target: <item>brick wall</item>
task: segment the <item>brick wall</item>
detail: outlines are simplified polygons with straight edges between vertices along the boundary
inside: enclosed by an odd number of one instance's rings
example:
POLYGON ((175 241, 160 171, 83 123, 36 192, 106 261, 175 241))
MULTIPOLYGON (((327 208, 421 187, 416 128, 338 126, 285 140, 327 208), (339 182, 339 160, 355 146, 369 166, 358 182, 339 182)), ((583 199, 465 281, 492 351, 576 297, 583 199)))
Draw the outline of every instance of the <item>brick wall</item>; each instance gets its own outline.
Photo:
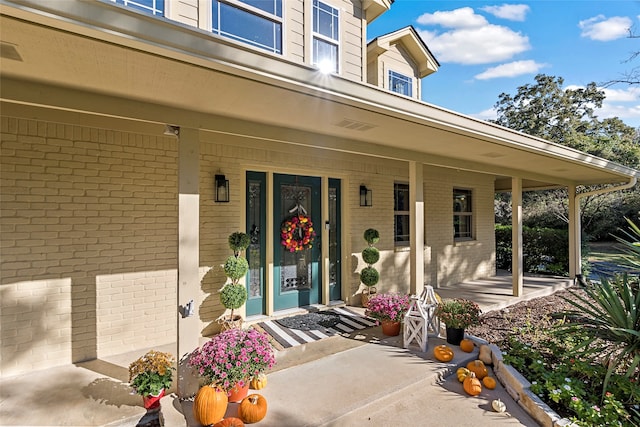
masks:
POLYGON ((2 361, 2 375, 84 360, 175 340, 175 276, 177 249, 177 148, 175 139, 133 134, 39 121, 1 117, 1 160, 0 270, 2 361), (48 357, 30 357, 34 349, 48 357), (19 366, 12 362, 12 357, 20 359, 19 366))

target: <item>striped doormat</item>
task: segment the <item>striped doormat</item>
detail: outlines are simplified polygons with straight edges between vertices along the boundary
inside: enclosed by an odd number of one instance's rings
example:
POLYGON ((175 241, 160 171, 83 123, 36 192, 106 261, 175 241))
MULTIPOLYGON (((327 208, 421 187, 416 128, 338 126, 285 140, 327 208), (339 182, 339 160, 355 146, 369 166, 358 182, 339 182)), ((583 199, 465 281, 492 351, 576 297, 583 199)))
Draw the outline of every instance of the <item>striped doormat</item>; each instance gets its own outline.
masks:
POLYGON ((331 327, 321 329, 305 330, 284 327, 283 325, 274 320, 270 320, 258 323, 258 326, 265 331, 283 348, 289 348, 312 342, 335 335, 347 335, 356 331, 376 326, 376 321, 342 307, 338 307, 327 311, 330 313, 336 314, 339 319, 337 324, 331 327))

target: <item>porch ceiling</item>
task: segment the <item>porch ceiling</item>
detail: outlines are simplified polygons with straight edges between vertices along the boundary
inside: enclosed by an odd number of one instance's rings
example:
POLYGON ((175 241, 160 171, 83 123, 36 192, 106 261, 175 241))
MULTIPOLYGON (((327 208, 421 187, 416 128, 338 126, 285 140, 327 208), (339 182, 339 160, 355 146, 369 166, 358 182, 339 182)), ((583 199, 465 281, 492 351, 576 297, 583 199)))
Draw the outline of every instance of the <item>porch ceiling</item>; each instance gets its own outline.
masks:
POLYGON ((523 177, 525 189, 576 184, 619 183, 640 172, 551 143, 433 106, 389 93, 378 88, 333 76, 323 76, 314 69, 287 62, 263 53, 242 49, 208 33, 99 2, 50 2, 58 9, 48 11, 66 18, 53 20, 49 14, 30 9, 36 2, 3 0, 0 21, 2 57, 0 96, 5 113, 23 111, 32 107, 158 124, 168 123, 210 131, 236 134, 324 148, 495 174, 497 189, 510 189, 512 176, 523 177), (100 16, 100 25, 88 17, 100 16))

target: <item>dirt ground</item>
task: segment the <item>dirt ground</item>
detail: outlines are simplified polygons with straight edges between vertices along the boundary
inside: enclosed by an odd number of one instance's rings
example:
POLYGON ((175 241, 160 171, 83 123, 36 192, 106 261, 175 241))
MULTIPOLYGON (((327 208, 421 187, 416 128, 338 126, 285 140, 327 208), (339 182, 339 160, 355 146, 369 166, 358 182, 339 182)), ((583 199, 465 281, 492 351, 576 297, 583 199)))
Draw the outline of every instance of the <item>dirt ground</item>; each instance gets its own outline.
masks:
POLYGON ((481 324, 467 329, 467 333, 486 340, 501 347, 501 343, 510 335, 512 335, 517 331, 526 338, 527 334, 533 334, 540 330, 549 328, 555 321, 552 314, 571 309, 571 305, 561 297, 570 297, 572 292, 583 293, 580 289, 573 287, 547 296, 536 298, 518 303, 502 309, 481 314, 481 324))

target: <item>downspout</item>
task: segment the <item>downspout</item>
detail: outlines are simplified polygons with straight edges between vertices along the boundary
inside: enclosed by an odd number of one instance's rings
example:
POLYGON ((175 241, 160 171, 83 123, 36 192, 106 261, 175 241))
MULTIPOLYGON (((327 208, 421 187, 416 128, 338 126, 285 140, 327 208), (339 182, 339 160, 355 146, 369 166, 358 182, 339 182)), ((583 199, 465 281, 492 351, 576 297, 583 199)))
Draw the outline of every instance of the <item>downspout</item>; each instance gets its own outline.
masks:
POLYGON ((576 194, 576 211, 574 219, 576 222, 576 234, 575 238, 576 242, 576 257, 577 255, 576 264, 576 280, 580 283, 584 282, 581 272, 582 272, 582 265, 581 260, 582 256, 581 249, 581 224, 580 217, 581 207, 580 203, 582 199, 588 196, 597 195, 616 191, 625 190, 634 187, 637 182, 637 178, 634 174, 630 179, 628 183, 616 187, 604 188, 588 192, 576 194))

